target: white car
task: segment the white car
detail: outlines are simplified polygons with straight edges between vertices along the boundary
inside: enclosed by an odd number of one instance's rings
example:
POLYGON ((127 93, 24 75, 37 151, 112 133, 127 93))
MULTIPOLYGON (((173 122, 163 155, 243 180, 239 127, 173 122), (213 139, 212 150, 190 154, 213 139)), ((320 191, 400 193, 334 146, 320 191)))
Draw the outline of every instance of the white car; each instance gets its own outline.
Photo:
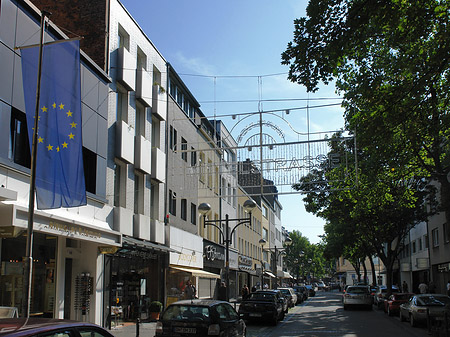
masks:
POLYGON ((371 311, 372 307, 372 296, 368 286, 364 286, 349 286, 343 295, 343 302, 344 310, 347 310, 351 306, 361 306, 366 308, 371 311))
POLYGON ((283 288, 278 288, 283 294, 284 296, 288 298, 288 307, 293 307, 297 304, 298 298, 296 293, 293 288, 287 288, 281 287, 283 288))

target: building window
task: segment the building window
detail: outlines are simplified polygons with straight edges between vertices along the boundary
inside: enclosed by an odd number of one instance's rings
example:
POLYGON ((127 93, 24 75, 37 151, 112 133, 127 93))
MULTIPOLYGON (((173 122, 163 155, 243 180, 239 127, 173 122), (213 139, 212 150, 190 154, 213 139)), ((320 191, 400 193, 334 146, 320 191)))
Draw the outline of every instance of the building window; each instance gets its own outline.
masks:
POLYGON ((181 217, 183 220, 187 220, 187 200, 185 199, 181 199, 181 217))
POLYGON ((197 162, 197 155, 195 150, 192 146, 191 148, 191 166, 194 167, 196 166, 197 162))
POLYGON ((127 98, 127 93, 118 90, 116 94, 116 120, 119 121, 123 121, 127 122, 128 117, 127 114, 128 113, 127 108, 128 103, 127 98))
POLYGON ((121 48, 123 47, 124 48, 127 50, 129 50, 129 36, 128 34, 120 24, 119 23, 118 30, 118 47, 121 48))
POLYGON ((191 203, 191 223, 194 225, 198 224, 197 223, 197 208, 195 204, 191 203))
POLYGON ((443 226, 444 234, 444 241, 445 243, 449 243, 450 241, 450 224, 446 223, 445 222, 443 226))
POLYGON ((176 193, 171 190, 169 190, 169 213, 175 216, 176 216, 176 193))
POLYGON ((83 161, 85 181, 86 191, 95 194, 96 192, 96 187, 97 165, 97 157, 95 153, 91 151, 84 147, 82 149, 83 161))
POLYGON ((182 154, 181 152, 181 157, 186 163, 187 161, 188 154, 187 151, 188 145, 187 147, 187 142, 182 136, 181 141, 181 148, 182 154))
POLYGON ((428 235, 427 234, 423 236, 423 238, 425 249, 428 249, 429 247, 428 235))
POLYGON ((416 252, 416 241, 413 241, 412 244, 412 253, 415 254, 416 252))
POLYGON ((436 228, 432 230, 432 241, 433 247, 438 247, 439 245, 439 232, 438 228, 436 228))
POLYGON ((115 165, 114 174, 114 206, 118 207, 121 206, 120 201, 121 197, 120 199, 121 193, 120 195, 121 179, 121 172, 122 170, 120 164, 116 163, 115 165))
POLYGON ((13 162, 24 167, 29 168, 31 167, 31 157, 28 136, 26 120, 26 114, 14 108, 12 108, 10 130, 9 153, 9 159, 13 160, 13 162))
POLYGON ((171 126, 170 125, 169 136, 169 145, 170 149, 176 151, 177 137, 177 130, 171 126))
POLYGON ((200 175, 200 181, 204 183, 205 181, 205 154, 202 152, 201 151, 199 157, 200 175))
POLYGON ((422 238, 419 238, 418 241, 419 251, 422 251, 423 249, 422 242, 422 238))
POLYGON ((267 207, 263 205, 262 210, 262 214, 266 219, 268 215, 268 209, 267 207))

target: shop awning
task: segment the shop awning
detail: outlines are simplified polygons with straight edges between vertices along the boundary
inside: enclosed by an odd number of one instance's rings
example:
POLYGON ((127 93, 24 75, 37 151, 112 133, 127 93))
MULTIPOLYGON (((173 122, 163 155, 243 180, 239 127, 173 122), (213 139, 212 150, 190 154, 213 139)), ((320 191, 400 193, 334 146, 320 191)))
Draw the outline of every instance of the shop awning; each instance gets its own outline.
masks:
POLYGON ((123 247, 131 247, 144 249, 149 250, 154 250, 164 252, 176 252, 176 251, 166 246, 159 244, 133 238, 124 236, 123 235, 122 240, 123 247))
POLYGON ((289 273, 281 270, 278 270, 277 272, 277 276, 283 278, 293 278, 289 273))
POLYGON ((276 276, 272 273, 268 271, 264 271, 264 274, 270 277, 276 278, 276 276))
POLYGON ((220 275, 205 271, 197 269, 186 267, 177 267, 171 266, 171 268, 182 271, 190 273, 194 276, 198 277, 207 278, 212 278, 219 279, 220 277, 220 275))

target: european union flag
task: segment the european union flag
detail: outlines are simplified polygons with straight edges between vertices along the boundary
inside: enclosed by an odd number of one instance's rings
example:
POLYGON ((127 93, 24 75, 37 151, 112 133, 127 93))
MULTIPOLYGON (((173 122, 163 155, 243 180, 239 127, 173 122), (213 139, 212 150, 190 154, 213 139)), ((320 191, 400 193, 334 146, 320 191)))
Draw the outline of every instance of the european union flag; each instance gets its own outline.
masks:
MULTIPOLYGON (((36 162, 36 196, 38 209, 49 209, 63 207, 73 207, 87 205, 82 152, 81 94, 79 41, 68 41, 45 45, 43 49, 41 87, 39 103, 38 134, 36 162)), ((30 147, 32 146, 33 133, 35 114, 39 51, 39 46, 21 50, 24 94, 30 147)))

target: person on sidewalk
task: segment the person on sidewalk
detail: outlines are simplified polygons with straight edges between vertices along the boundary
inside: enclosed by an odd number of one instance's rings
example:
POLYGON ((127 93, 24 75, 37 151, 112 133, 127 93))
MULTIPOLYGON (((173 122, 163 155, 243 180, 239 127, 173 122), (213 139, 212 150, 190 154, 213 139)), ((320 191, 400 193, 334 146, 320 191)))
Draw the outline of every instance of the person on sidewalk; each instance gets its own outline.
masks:
POLYGON ((423 283, 420 283, 418 287, 419 289, 420 294, 424 294, 428 292, 428 287, 426 283, 425 282, 421 282, 423 283))
POLYGON ((408 285, 405 280, 404 282, 403 280, 402 289, 403 293, 408 293, 408 285))
POLYGON ((194 285, 193 286, 191 282, 189 279, 186 283, 186 286, 184 290, 184 298, 187 299, 192 299, 196 298, 196 289, 194 285))
POLYGON ((224 282, 221 282, 221 284, 218 291, 218 300, 226 301, 227 300, 226 297, 226 286, 224 282))

